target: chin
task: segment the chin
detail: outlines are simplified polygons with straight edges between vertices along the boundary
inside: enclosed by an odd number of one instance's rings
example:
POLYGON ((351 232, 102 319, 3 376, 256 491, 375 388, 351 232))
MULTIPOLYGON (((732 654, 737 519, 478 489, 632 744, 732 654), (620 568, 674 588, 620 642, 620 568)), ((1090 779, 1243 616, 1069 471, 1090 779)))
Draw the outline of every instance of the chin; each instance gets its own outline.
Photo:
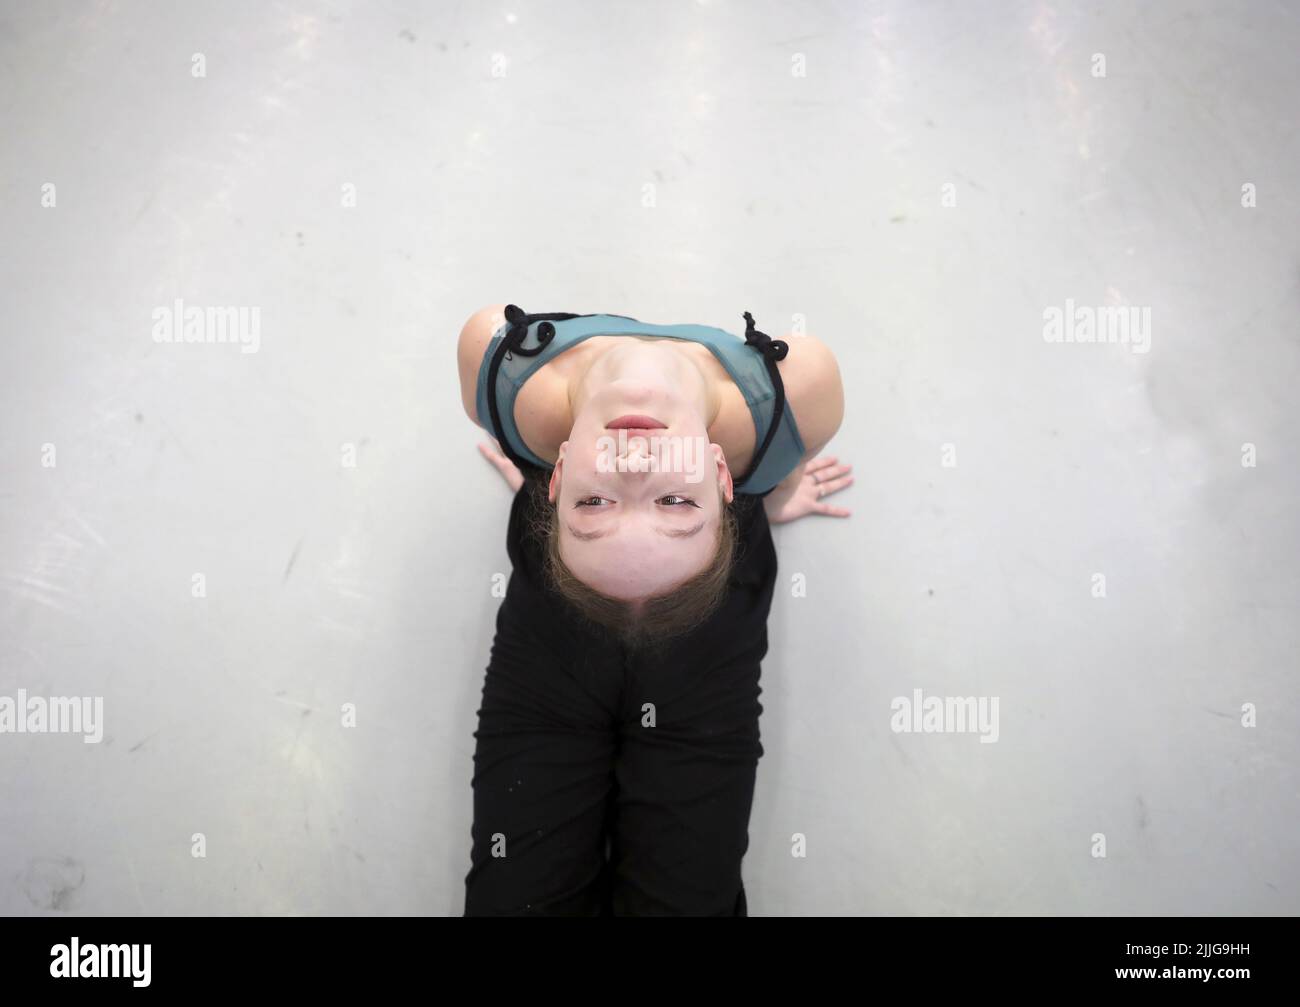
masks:
MULTIPOLYGON (((648 384, 638 381, 624 379, 612 382, 607 386, 611 389, 610 402, 625 404, 632 408, 650 401, 667 398, 669 390, 660 386, 648 384)), ((629 410, 635 413, 635 407, 629 410)))

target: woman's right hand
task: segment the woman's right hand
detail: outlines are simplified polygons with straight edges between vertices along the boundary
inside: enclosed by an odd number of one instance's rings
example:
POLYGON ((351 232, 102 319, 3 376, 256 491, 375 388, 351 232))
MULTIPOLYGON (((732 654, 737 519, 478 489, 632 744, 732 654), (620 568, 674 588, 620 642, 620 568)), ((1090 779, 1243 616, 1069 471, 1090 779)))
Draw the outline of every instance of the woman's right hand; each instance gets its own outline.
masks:
POLYGON ((523 485, 524 477, 518 467, 508 458, 504 455, 495 439, 478 443, 478 449, 483 456, 496 467, 512 492, 517 492, 523 485))

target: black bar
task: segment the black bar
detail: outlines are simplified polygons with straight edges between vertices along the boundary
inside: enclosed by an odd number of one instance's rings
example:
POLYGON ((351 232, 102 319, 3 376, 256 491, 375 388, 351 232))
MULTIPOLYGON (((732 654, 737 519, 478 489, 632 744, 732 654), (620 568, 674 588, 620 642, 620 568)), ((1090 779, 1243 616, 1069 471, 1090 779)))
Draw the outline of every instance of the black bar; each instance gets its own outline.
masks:
POLYGON ((1293 989, 1294 968, 1284 960, 1292 919, 1136 918, 864 918, 836 920, 835 927, 749 924, 745 934, 639 932, 635 935, 513 932, 428 919, 304 918, 183 918, 177 919, 11 918, 0 921, 0 980, 7 995, 73 990, 84 996, 189 992, 321 995, 399 993, 416 985, 425 996, 456 995, 460 976, 486 973, 490 986, 478 995, 492 997, 505 986, 548 997, 587 988, 590 969, 623 974, 625 990, 643 986, 645 995, 679 997, 721 981, 732 994, 747 981, 789 983, 789 991, 835 999, 835 988, 866 998, 887 995, 923 1002, 943 993, 986 998, 989 994, 1107 992, 1140 996, 1207 994, 1217 999, 1293 989), (72 939, 78 945, 77 972, 118 963, 122 977, 51 975, 72 965, 72 939), (133 956, 100 950, 102 945, 135 945, 133 956), (147 985, 135 986, 144 976, 144 944, 149 946, 147 985))

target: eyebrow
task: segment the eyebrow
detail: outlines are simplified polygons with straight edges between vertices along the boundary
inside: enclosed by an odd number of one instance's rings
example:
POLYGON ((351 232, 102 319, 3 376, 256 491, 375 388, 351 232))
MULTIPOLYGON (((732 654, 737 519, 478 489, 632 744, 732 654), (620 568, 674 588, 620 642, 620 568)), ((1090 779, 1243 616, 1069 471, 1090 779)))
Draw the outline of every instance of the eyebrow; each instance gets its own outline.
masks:
MULTIPOLYGON (((702 521, 689 529, 656 529, 657 533, 669 538, 689 538, 699 533, 705 526, 706 522, 702 521)), ((613 532, 606 530, 602 531, 582 532, 566 522, 566 526, 570 532, 579 541, 589 541, 605 537, 613 532)))

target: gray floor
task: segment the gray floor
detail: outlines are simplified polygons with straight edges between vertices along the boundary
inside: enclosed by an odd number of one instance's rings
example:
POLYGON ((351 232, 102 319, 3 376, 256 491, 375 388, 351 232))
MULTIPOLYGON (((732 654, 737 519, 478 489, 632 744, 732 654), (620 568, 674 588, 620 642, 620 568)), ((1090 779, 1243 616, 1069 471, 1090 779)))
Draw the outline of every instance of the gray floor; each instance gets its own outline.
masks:
POLYGON ((764 674, 764 746, 745 874, 753 914, 1298 913, 1297 399, 1299 11, 1285 3, 437 3, 2 3, 0 11, 0 696, 103 697, 104 737, 0 734, 0 911, 7 913, 459 913, 467 863, 473 718, 491 636, 508 498, 459 409, 452 344, 466 314, 491 301, 738 328, 747 308, 770 333, 802 325, 832 344, 842 364, 849 412, 832 450, 858 467, 850 522, 810 521, 778 531, 782 571, 764 674), (154 310, 177 300, 260 310, 257 353, 233 344, 155 341, 154 310), (891 700, 924 694, 999 699, 999 737, 891 731, 891 700), (1150 311, 1150 344, 1050 342, 1045 317, 1073 305, 1150 311))

